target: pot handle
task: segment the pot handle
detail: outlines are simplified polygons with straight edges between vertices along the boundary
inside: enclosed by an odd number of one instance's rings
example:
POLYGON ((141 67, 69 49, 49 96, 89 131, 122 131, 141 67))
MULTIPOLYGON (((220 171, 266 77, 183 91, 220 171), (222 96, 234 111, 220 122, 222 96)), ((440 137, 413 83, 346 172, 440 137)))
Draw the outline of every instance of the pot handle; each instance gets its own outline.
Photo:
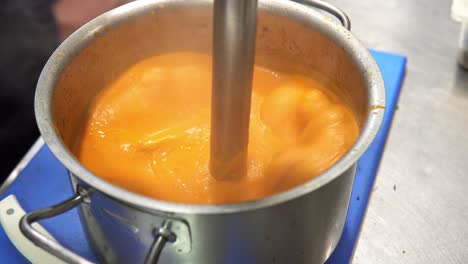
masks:
POLYGON ((351 23, 348 17, 345 12, 333 5, 327 2, 320 0, 292 0, 294 1, 301 4, 319 9, 327 12, 338 18, 343 26, 344 27, 348 30, 352 29, 351 28, 351 23))
MULTIPOLYGON (((50 207, 31 212, 23 216, 20 221, 19 227, 24 236, 32 242, 36 246, 43 249, 66 263, 75 264, 95 264, 64 247, 56 241, 44 235, 32 226, 35 222, 53 217, 68 211, 82 203, 89 195, 87 190, 79 187, 77 191, 73 196, 66 200, 50 207)), ((154 231, 155 240, 151 246, 148 254, 145 259, 145 264, 153 264, 157 263, 160 255, 164 247, 167 242, 174 242, 176 239, 176 235, 170 230, 172 223, 171 221, 163 221, 162 226, 154 231)))
POLYGON ((83 202, 87 194, 87 192, 83 189, 79 189, 72 197, 60 203, 50 207, 31 212, 23 216, 20 221, 19 226, 21 231, 27 239, 28 239, 36 246, 43 249, 53 255, 64 261, 65 263, 76 264, 93 264, 92 262, 67 249, 57 242, 45 236, 33 227, 32 224, 38 221, 53 217, 68 211, 83 202))
POLYGON ((175 242, 176 238, 176 236, 170 229, 172 222, 170 221, 163 221, 162 226, 156 230, 155 231, 154 233, 155 239, 153 243, 150 248, 149 252, 145 259, 144 263, 147 264, 156 264, 163 249, 163 248, 167 242, 175 242))

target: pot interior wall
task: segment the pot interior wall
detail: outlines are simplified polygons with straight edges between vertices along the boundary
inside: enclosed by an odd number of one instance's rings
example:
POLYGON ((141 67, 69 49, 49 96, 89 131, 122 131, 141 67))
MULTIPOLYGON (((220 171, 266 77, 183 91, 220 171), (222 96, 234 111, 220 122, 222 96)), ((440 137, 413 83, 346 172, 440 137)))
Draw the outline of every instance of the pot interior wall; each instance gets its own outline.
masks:
MULTIPOLYGON (((105 25, 93 32, 93 40, 74 57, 63 71, 55 88, 52 111, 55 126, 65 145, 71 150, 79 137, 87 108, 98 92, 112 82, 131 65, 147 57, 174 51, 193 51, 211 53, 211 8, 206 6, 183 8, 168 6, 162 9, 150 10, 143 16, 128 19, 120 25, 105 25)), ((274 14, 260 9, 257 34, 256 64, 278 71, 295 72, 313 76, 322 80, 351 106, 355 113, 361 127, 368 115, 367 93, 361 73, 348 54, 325 34, 320 32, 312 25, 308 25, 283 14, 274 14)), ((66 50, 62 50, 62 56, 74 56, 66 50)))

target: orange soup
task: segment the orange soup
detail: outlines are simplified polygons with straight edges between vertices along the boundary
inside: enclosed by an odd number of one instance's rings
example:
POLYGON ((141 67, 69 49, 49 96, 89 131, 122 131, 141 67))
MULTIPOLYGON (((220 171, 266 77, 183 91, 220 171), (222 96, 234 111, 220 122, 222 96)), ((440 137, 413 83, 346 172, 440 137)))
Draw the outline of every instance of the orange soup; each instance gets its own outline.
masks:
POLYGON ((283 191, 303 183, 317 176, 330 167, 348 151, 356 139, 359 132, 356 120, 352 112, 342 100, 330 93, 322 83, 308 77, 277 72, 255 66, 250 122, 248 156, 248 173, 244 178, 220 182, 210 175, 209 161, 211 75, 211 59, 208 55, 193 53, 173 53, 149 58, 131 67, 98 95, 90 107, 88 116, 82 135, 74 151, 81 162, 94 173, 112 183, 136 193, 167 201, 198 204, 220 204, 256 200, 283 191))

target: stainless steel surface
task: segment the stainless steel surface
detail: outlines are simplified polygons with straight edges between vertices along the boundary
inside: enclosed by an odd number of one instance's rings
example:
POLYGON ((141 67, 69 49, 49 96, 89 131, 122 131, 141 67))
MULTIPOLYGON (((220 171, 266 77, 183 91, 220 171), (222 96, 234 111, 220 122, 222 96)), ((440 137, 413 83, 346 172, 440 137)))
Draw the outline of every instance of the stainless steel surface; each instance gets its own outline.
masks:
MULTIPOLYGON (((176 246, 181 235, 178 234, 176 242, 166 244, 160 257, 160 263, 170 264, 191 263, 281 263, 323 263, 335 248, 343 227, 355 168, 354 166, 322 188, 286 203, 254 210, 230 213, 217 213, 205 214, 158 212, 124 204, 99 192, 93 193, 90 197, 90 202, 81 205, 80 215, 85 231, 93 249, 99 259, 106 263, 142 263, 154 240, 153 229, 168 220, 174 223, 186 223, 190 235, 182 235, 191 239, 191 250, 187 252, 179 251, 176 246)), ((176 233, 177 227, 173 226, 171 230, 176 233)), ((79 179, 74 179, 80 183, 79 179)))
POLYGON ((312 10, 292 2, 279 0, 261 1, 259 7, 261 14, 258 25, 263 29, 257 38, 256 62, 275 70, 294 70, 299 73, 321 75, 337 85, 331 87, 348 100, 362 129, 360 136, 351 150, 334 166, 318 177, 299 187, 255 202, 210 206, 179 204, 152 199, 124 190, 94 175, 80 164, 69 150, 73 147, 89 103, 98 91, 130 65, 143 58, 171 51, 189 49, 207 53, 210 48, 210 0, 186 1, 181 0, 165 1, 142 1, 134 2, 105 14, 85 25, 64 42, 51 57, 41 74, 36 95, 36 114, 39 128, 46 143, 61 162, 83 181, 111 196, 129 203, 138 204, 149 209, 172 211, 176 213, 193 213, 234 212, 265 207, 296 198, 319 188, 336 178, 354 164, 370 143, 377 132, 384 112, 383 108, 371 106, 385 104, 383 84, 378 67, 369 52, 352 34, 337 23, 312 10), (158 22, 166 27, 154 27, 153 11, 148 14, 148 10, 158 10, 158 22), (159 38, 161 46, 149 44, 159 38), (180 41, 192 35, 191 42, 180 41), (132 45, 127 44, 134 39, 140 40, 132 45), (170 24, 176 18, 179 25, 170 24), (114 56, 117 50, 120 56, 114 56))
POLYGON ((461 24, 459 41, 458 54, 458 60, 461 66, 468 70, 468 22, 465 22, 461 24))
POLYGON ((293 1, 304 4, 307 6, 313 7, 319 9, 319 10, 327 12, 335 16, 340 21, 343 26, 344 27, 349 30, 351 29, 351 23, 348 17, 345 12, 333 5, 327 2, 319 0, 293 0, 293 1))
POLYGON ((212 58, 213 62, 212 73, 211 119, 210 156, 210 167, 211 175, 219 180, 230 180, 246 176, 247 168, 247 154, 251 101, 256 32, 257 26, 257 0, 215 0, 213 10, 213 43, 212 58))
POLYGON ((137 1, 107 13, 84 26, 67 39, 51 57, 40 76, 36 97, 36 115, 41 133, 46 143, 57 157, 70 171, 73 183, 96 190, 81 205, 81 217, 89 239, 97 255, 108 262, 138 263, 143 261, 154 239, 153 229, 168 220, 178 225, 171 229, 179 239, 165 248, 161 256, 162 263, 211 263, 242 262, 268 263, 273 262, 322 263, 335 247, 341 233, 348 205, 356 161, 369 146, 378 130, 384 113, 382 108, 372 106, 385 104, 383 82, 378 68, 368 51, 350 32, 333 20, 313 10, 292 2, 279 0, 260 1, 259 7, 256 63, 274 70, 316 75, 329 80, 331 89, 335 89, 353 108, 361 128, 361 134, 353 147, 338 163, 318 177, 290 190, 254 202, 220 205, 179 204, 148 198, 117 187, 94 175, 80 164, 69 151, 73 148, 89 104, 98 92, 130 65, 143 58, 172 51, 185 50, 207 52, 211 51, 211 1, 160 0, 156 1, 137 1))
POLYGON ((346 11, 353 23, 353 31, 368 47, 403 54, 408 57, 407 71, 399 102, 368 210, 355 254, 354 263, 360 264, 387 263, 397 264, 402 263, 420 264, 433 263, 468 263, 468 230, 467 226, 468 212, 468 198, 466 189, 468 185, 468 72, 457 66, 457 54, 460 25, 450 18, 450 1, 430 0, 399 1, 371 0, 350 1, 344 0, 329 0, 346 11))

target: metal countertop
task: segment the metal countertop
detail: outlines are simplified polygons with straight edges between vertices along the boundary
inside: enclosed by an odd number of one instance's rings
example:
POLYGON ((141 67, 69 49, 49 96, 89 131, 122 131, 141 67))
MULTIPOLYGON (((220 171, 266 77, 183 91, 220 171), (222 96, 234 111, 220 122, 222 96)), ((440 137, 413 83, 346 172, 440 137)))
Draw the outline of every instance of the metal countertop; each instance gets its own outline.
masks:
POLYGON ((329 0, 334 4, 343 9, 351 19, 352 30, 368 47, 402 54, 408 57, 407 71, 394 120, 363 226, 353 262, 358 264, 377 263, 468 263, 468 190, 468 138, 468 72, 458 67, 456 57, 460 25, 450 19, 451 1, 431 0, 360 0, 356 1, 342 0, 329 0))

